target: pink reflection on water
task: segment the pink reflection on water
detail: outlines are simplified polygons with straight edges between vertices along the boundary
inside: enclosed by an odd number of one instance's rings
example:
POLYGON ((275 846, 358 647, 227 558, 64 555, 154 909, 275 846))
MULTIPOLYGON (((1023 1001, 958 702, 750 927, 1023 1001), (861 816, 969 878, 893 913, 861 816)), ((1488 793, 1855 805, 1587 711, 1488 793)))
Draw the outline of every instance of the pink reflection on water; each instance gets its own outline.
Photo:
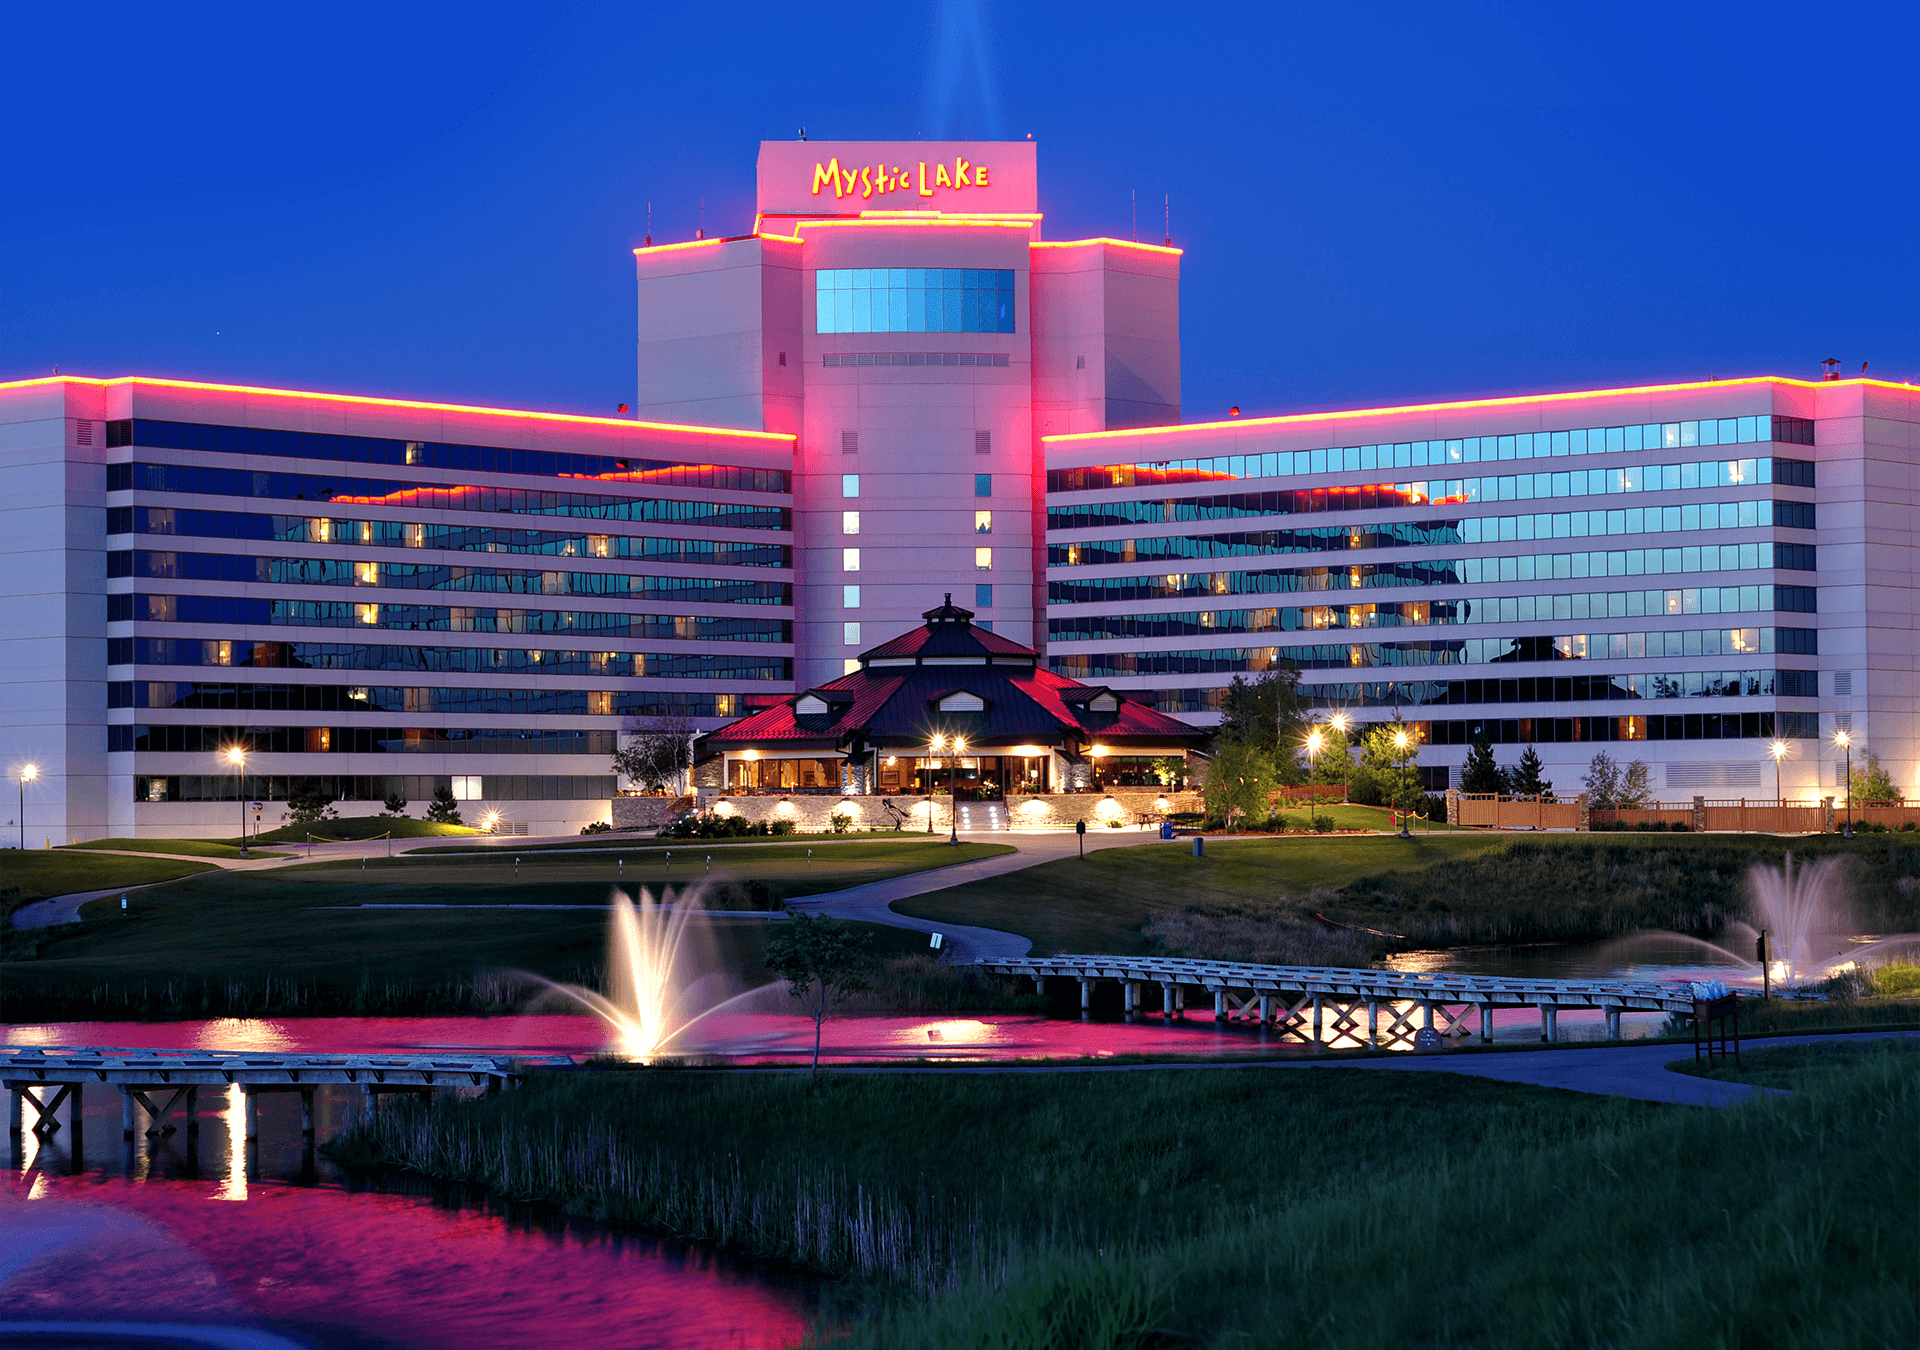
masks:
POLYGON ((0 1181, 0 1321, 34 1318, 270 1322, 315 1334, 324 1343, 379 1343, 431 1348, 560 1345, 753 1349, 795 1344, 807 1330, 806 1298, 801 1288, 769 1281, 768 1273, 689 1250, 599 1233, 531 1231, 511 1227, 493 1214, 435 1208, 414 1197, 255 1183, 245 1205, 213 1205, 217 1184, 176 1181, 162 1187, 91 1176, 55 1177, 43 1174, 0 1181))

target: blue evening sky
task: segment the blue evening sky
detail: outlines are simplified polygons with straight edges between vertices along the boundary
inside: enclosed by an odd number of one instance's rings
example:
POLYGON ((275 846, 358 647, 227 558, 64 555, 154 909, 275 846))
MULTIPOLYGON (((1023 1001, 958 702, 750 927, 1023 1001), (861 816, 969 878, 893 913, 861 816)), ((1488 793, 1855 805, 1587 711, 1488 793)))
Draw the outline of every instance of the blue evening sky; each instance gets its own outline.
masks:
POLYGON ((1185 417, 1261 412, 1752 373, 1816 376, 1823 356, 1894 379, 1920 379, 1914 6, 1028 5, 494 5, 40 6, 10 12, 0 114, 10 145, 0 208, 0 376, 139 373, 598 412, 634 397, 632 258, 651 200, 656 240, 691 238, 703 206, 710 235, 750 225, 755 147, 762 138, 1036 137, 1048 237, 1127 233, 1137 191, 1141 238, 1158 240, 1166 195, 1183 261, 1185 417))

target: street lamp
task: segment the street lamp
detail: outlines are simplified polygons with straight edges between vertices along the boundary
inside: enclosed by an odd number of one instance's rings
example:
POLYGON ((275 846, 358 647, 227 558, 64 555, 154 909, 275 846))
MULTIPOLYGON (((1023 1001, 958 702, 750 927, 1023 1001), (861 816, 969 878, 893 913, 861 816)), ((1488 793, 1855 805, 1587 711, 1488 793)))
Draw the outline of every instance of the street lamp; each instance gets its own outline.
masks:
POLYGON ((1347 753, 1343 768, 1343 804, 1350 804, 1350 793, 1349 789, 1351 762, 1351 746, 1347 736, 1350 721, 1344 711, 1333 715, 1330 719, 1330 725, 1340 733, 1347 753))
POLYGON ((928 807, 927 819, 928 823, 927 834, 932 835, 933 797, 937 767, 937 759, 945 747, 946 741, 942 735, 934 734, 929 741, 928 778, 926 800, 928 807))
POLYGON ((1850 732, 1845 729, 1835 731, 1834 742, 1846 752, 1847 819, 1844 836, 1851 840, 1854 836, 1854 823, 1852 809, 1852 790, 1850 749, 1851 741, 1850 732))
POLYGON ((26 783, 36 780, 38 773, 38 766, 29 762, 23 766, 19 772, 20 794, 20 811, 19 816, 20 848, 24 853, 24 793, 26 783))
POLYGON ((957 786, 958 758, 964 751, 967 745, 963 737, 955 736, 952 741, 952 754, 950 758, 951 774, 950 782, 952 801, 950 807, 950 843, 956 845, 960 842, 957 833, 957 786))
POLYGON ((236 774, 236 793, 239 800, 241 857, 248 857, 248 835, 246 819, 247 803, 247 796, 244 791, 245 749, 235 744, 224 751, 224 758, 236 774))
MULTIPOLYGON (((1311 780, 1314 762, 1322 747, 1324 739, 1322 731, 1317 727, 1309 732, 1306 741, 1306 747, 1309 763, 1309 779, 1311 780)), ((1317 822, 1317 796, 1310 791, 1310 818, 1317 822)))
POLYGON ((1411 757, 1408 753, 1411 738, 1403 727, 1394 732, 1393 740, 1401 761, 1400 787, 1401 791, 1401 837, 1411 839, 1410 816, 1404 804, 1407 791, 1407 767, 1411 757))
POLYGON ((1777 738, 1769 744, 1769 751, 1774 761, 1776 769, 1776 793, 1777 805, 1784 805, 1783 790, 1781 786, 1781 762, 1787 753, 1790 745, 1784 740, 1777 738))

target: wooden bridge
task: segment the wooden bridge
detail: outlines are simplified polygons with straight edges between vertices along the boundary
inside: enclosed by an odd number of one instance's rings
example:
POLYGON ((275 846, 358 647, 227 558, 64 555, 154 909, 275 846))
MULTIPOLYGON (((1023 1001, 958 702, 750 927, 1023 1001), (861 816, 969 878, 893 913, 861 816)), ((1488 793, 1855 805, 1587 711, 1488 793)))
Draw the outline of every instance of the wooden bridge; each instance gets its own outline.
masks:
POLYGON ((1091 1009, 1094 989, 1102 980, 1119 983, 1128 1020, 1146 1012, 1146 995, 1157 986, 1159 1010, 1171 1020, 1184 1017, 1188 990, 1212 995, 1214 1021, 1251 1020, 1314 1045, 1346 1039, 1378 1046, 1411 1041, 1425 1028, 1442 1035, 1470 1036, 1469 1017, 1478 1011, 1480 1040, 1491 1041, 1493 1011, 1498 1008, 1537 1007, 1546 1040, 1558 1041, 1557 1014, 1566 1008, 1603 1010, 1608 1039, 1618 1039, 1622 1011, 1694 1012, 1693 996, 1688 986, 1616 980, 1562 981, 1365 969, 1294 967, 1173 958, 1094 955, 1061 955, 975 962, 978 967, 994 974, 1032 978, 1037 993, 1045 994, 1048 980, 1078 980, 1083 1014, 1091 1009))
POLYGON ((490 1094, 518 1083, 522 1066, 550 1061, 474 1055, 339 1055, 188 1050, 0 1046, 0 1084, 10 1093, 9 1136, 22 1135, 27 1105, 34 1107, 33 1132, 46 1138, 61 1128, 55 1112, 64 1104, 72 1124, 81 1121, 84 1091, 91 1085, 114 1089, 122 1093, 122 1138, 132 1139, 145 1119, 144 1133, 150 1137, 174 1132, 173 1116, 183 1115, 189 1134, 198 1132, 200 1088, 237 1089, 243 1096, 246 1140, 258 1139, 257 1098, 262 1093, 300 1093, 303 1137, 314 1133, 313 1093, 321 1085, 358 1085, 368 1112, 376 1110, 380 1097, 395 1093, 426 1095, 442 1090, 479 1089, 490 1094))

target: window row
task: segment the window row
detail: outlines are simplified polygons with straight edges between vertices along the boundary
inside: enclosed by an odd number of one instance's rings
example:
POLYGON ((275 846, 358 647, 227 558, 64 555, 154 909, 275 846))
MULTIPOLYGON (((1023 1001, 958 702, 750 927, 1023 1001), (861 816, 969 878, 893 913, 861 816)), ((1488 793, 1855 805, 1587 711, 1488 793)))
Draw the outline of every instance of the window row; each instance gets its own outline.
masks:
POLYGON ((702 565, 791 568, 791 545, 532 530, 380 520, 359 520, 138 506, 107 508, 107 533, 259 540, 292 543, 316 543, 637 560, 702 565))
MULTIPOLYGON (((429 801, 438 789, 454 789, 454 778, 444 775, 305 776, 225 775, 134 776, 133 782, 135 802, 287 801, 290 787, 315 786, 336 801, 378 802, 395 793, 415 804, 429 801)), ((613 775, 486 775, 481 792, 455 793, 461 800, 518 801, 611 799, 616 789, 613 775)))
POLYGON ((858 269, 821 269, 816 272, 816 329, 817 333, 947 332, 1015 333, 1015 273, 1009 269, 947 268, 862 268, 858 269))
POLYGON ((1409 723, 1410 729, 1422 745, 1469 745, 1483 738, 1495 744, 1532 744, 1744 739, 1819 739, 1818 713, 1763 711, 1759 712, 1559 718, 1479 719, 1409 723))
POLYGON ((203 725, 110 725, 108 752, 219 754, 238 744, 251 753, 445 753, 611 755, 617 747, 617 731, 541 731, 478 729, 350 727, 234 727, 203 725))
POLYGON ((1009 353, 926 352, 834 353, 830 352, 822 355, 822 366, 826 368, 877 367, 905 367, 1007 368, 1010 364, 1009 353))
POLYGON ((522 489, 326 477, 285 473, 259 473, 194 465, 121 464, 108 466, 108 492, 128 490, 218 496, 232 496, 394 508, 560 516, 653 523, 695 523, 724 528, 790 530, 791 508, 724 502, 685 501, 522 489))
POLYGON ((1048 471, 1048 491, 1080 491, 1218 480, 1346 472, 1398 467, 1422 467, 1748 443, 1814 444, 1814 424, 1811 420, 1777 416, 1752 417, 1345 447, 1120 464, 1048 471))
POLYGON ((725 641, 791 643, 792 621, 689 615, 652 615, 611 612, 490 609, 345 601, 275 600, 183 594, 108 595, 108 621, 119 621, 315 627, 357 627, 428 631, 511 633, 587 633, 638 640, 725 641))
POLYGON ((638 576, 621 573, 516 570, 434 564, 124 550, 107 554, 108 578, 126 577, 297 585, 374 587, 396 589, 565 596, 576 595, 716 604, 792 605, 792 583, 731 578, 638 576))
POLYGON ((130 419, 106 423, 107 448, 137 447, 456 470, 462 472, 588 478, 734 490, 790 492, 790 473, 784 470, 649 459, 633 456, 608 456, 217 425, 130 419))
MULTIPOLYGON (((779 681, 792 680, 792 658, 750 654, 692 655, 680 653, 593 652, 512 648, 459 647, 136 637, 108 638, 108 665, 128 665, 343 671, 397 671, 430 674, 528 674, 779 681)), ((702 699, 717 697, 703 694, 684 697, 702 699)))
POLYGON ((261 711, 308 711, 423 714, 430 713, 515 716, 634 716, 636 704, 649 696, 631 691, 502 689, 490 687, 368 687, 329 691, 317 701, 299 685, 210 685, 192 681, 109 681, 109 708, 193 710, 215 708, 261 711), (333 706, 314 708, 315 701, 333 706))

